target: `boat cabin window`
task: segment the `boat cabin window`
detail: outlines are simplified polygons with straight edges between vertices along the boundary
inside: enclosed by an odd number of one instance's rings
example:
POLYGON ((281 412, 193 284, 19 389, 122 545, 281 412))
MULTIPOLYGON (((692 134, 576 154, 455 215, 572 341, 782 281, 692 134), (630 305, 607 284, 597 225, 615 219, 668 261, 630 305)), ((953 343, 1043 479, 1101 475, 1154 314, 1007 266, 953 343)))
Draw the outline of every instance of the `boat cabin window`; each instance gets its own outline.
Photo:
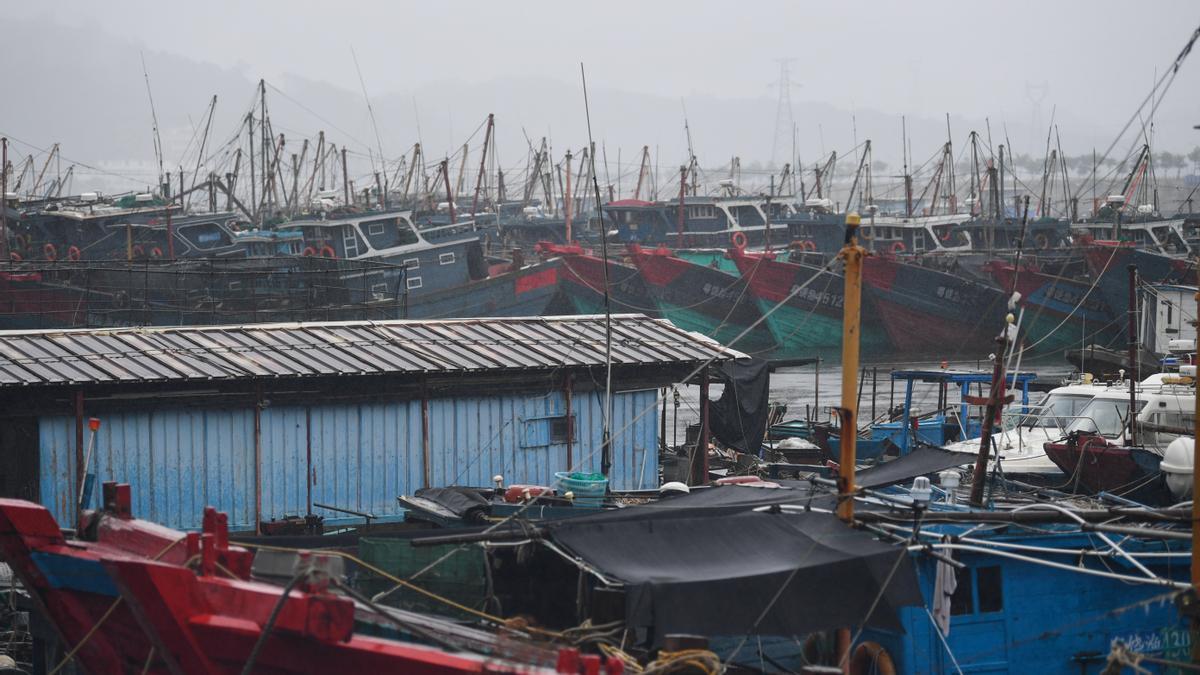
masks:
POLYGON ((998 566, 977 567, 976 574, 978 593, 978 605, 980 613, 998 612, 1003 610, 1002 568, 998 566))
POLYGON ((1153 426, 1143 431, 1141 439, 1147 445, 1163 447, 1167 445, 1173 440, 1183 435, 1190 435, 1194 425, 1194 414, 1179 412, 1156 411, 1147 416, 1142 423, 1153 426))
POLYGON ((380 250, 417 242, 416 236, 406 224, 396 217, 371 220, 361 223, 361 227, 370 246, 376 250, 380 250))
POLYGON ((716 210, 714 206, 710 205, 701 205, 688 207, 688 217, 698 219, 711 219, 716 217, 716 210))
POLYGON ((951 615, 965 615, 974 613, 973 570, 967 566, 956 570, 956 587, 951 599, 951 615))
MULTIPOLYGON (((1129 401, 1126 399, 1096 398, 1079 413, 1079 417, 1067 428, 1067 432, 1079 431, 1084 433, 1097 434, 1108 437, 1117 437, 1121 435, 1125 427, 1129 410, 1129 401)), ((1136 411, 1140 411, 1146 401, 1137 401, 1136 411)))
POLYGON ((1153 228, 1154 237, 1159 240, 1164 250, 1169 253, 1186 253, 1189 249, 1183 239, 1173 227, 1167 226, 1161 226, 1153 228))
POLYGON ((919 229, 913 231, 913 251, 921 251, 925 250, 925 237, 926 233, 925 230, 919 229))
POLYGON ((956 570, 956 587, 951 599, 951 616, 968 615, 978 613, 991 613, 1003 611, 1004 607, 1003 596, 1002 567, 994 565, 976 568, 966 567, 956 570))
POLYGON ((210 222, 183 226, 179 228, 179 235, 198 249, 210 249, 227 246, 232 243, 228 233, 216 223, 210 222))
POLYGON ((759 226, 764 224, 764 220, 760 212, 756 207, 749 205, 732 206, 732 210, 739 225, 746 227, 759 226))
POLYGON ((1027 415, 1022 420, 1021 426, 1029 428, 1041 427, 1048 428, 1065 428, 1074 422, 1077 417, 1094 397, 1086 395, 1058 394, 1051 393, 1043 400, 1035 414, 1027 415))

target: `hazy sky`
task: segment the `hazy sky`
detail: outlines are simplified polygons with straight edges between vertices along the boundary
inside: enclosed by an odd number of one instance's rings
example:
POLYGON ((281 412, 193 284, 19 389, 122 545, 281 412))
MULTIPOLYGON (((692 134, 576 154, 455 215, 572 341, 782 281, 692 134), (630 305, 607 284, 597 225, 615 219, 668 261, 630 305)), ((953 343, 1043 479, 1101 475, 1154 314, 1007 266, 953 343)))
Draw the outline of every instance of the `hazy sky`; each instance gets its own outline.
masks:
MULTIPOLYGON (((72 1, 28 4, 27 12, 49 12, 60 21, 92 26, 142 41, 147 47, 243 70, 254 77, 296 74, 358 90, 349 46, 353 45, 369 87, 379 93, 446 79, 476 81, 527 74, 576 82, 579 61, 586 61, 596 84, 676 97, 699 93, 746 97, 775 93, 768 86, 777 79, 776 58, 794 56, 798 98, 825 100, 848 108, 867 106, 915 114, 1009 115, 1028 107, 1026 83, 1049 83, 1048 102, 1115 121, 1126 113, 1122 93, 1139 97, 1200 22, 1200 4, 1193 0, 1126 0, 965 2, 961 0, 898 2, 643 1, 422 2, 254 2, 210 0, 194 3, 72 1)), ((1200 118, 1200 67, 1193 64, 1176 85, 1175 103, 1200 118)))
MULTIPOLYGON (((380 2, 254 2, 219 0, 189 3, 66 0, 50 3, 8 4, 8 14, 35 25, 61 25, 104 33, 145 50, 158 87, 175 73, 162 72, 157 53, 220 66, 247 79, 333 85, 362 109, 360 86, 350 49, 353 45, 372 100, 404 99, 419 90, 453 91, 447 100, 422 101, 422 117, 440 118, 439 147, 469 132, 494 106, 482 91, 490 82, 529 81, 528 88, 513 87, 501 96, 528 99, 517 120, 505 119, 509 129, 528 127, 531 136, 567 128, 573 137, 583 127, 579 100, 545 100, 577 96, 581 60, 597 97, 619 92, 663 101, 653 125, 632 126, 646 111, 593 100, 597 134, 624 127, 638 130, 621 139, 628 155, 644 143, 680 144, 680 100, 700 119, 697 107, 716 101, 742 102, 745 116, 725 109, 702 130, 707 147, 726 159, 733 151, 764 158, 771 153, 780 58, 792 58, 793 102, 803 152, 851 146, 849 114, 858 114, 858 134, 899 135, 898 117, 904 113, 917 128, 924 118, 927 145, 914 153, 928 155, 950 112, 959 135, 987 119, 1014 130, 1013 144, 1039 153, 1052 108, 1076 154, 1111 140, 1200 23, 1198 0, 968 1, 854 2, 682 1, 380 2), (862 129, 870 110, 886 121, 886 129, 862 129), (828 120, 829 109, 844 118, 836 131, 828 120)), ((1194 53, 1157 114, 1156 134, 1161 146, 1185 151, 1200 142, 1200 60, 1194 53)), ((416 134, 397 114, 382 122, 388 154, 398 155, 416 134)), ((7 96, 0 103, 0 131, 35 134, 47 145, 62 135, 55 131, 6 128, 11 106, 30 105, 29 97, 7 96)), ((207 91, 197 91, 186 115, 169 111, 170 101, 161 101, 162 126, 193 124, 207 91)), ((234 127, 247 89, 221 106, 234 127)), ((87 60, 48 31, 42 46, 87 60)), ((141 73, 131 68, 110 75, 140 84, 141 73)), ((307 105, 326 111, 326 101, 306 99, 307 105)))

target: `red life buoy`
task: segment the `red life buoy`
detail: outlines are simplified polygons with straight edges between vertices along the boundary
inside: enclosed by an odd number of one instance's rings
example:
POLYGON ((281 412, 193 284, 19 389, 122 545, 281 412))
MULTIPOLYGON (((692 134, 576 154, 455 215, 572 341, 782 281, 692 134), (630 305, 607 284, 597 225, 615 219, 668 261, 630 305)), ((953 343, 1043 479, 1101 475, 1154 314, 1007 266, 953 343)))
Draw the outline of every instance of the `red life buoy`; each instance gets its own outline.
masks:
POLYGON ((142 245, 138 244, 133 247, 132 253, 135 258, 140 258, 144 257, 144 249, 142 245))
POLYGON ((55 261, 57 258, 57 251, 55 246, 51 243, 46 243, 43 248, 43 254, 45 259, 51 261, 55 261))
POLYGON ((309 246, 304 249, 303 254, 304 256, 309 257, 316 256, 317 252, 315 248, 311 246, 309 246))
POLYGON ((13 262, 21 262, 22 258, 20 254, 14 251, 10 253, 10 260, 13 262))
POLYGON ((815 252, 817 249, 816 243, 811 240, 804 240, 802 243, 803 250, 810 252, 815 252))
POLYGON ((151 250, 150 255, 152 259, 157 259, 162 258, 163 254, 162 250, 158 247, 155 247, 151 250))
POLYGON ((893 254, 898 254, 902 253, 907 249, 902 241, 896 241, 890 246, 889 251, 893 254))
POLYGON ((81 251, 77 246, 71 245, 68 249, 67 254, 67 258, 71 261, 79 261, 81 258, 81 251))
POLYGON ((337 256, 335 251, 330 245, 326 245, 322 247, 320 252, 322 257, 329 258, 336 258, 337 256))
POLYGON ((951 240, 951 231, 947 229, 943 234, 939 237, 941 241, 945 242, 951 240))
POLYGON ((744 232, 739 231, 733 233, 731 236, 731 241, 734 247, 741 249, 745 248, 747 244, 747 239, 744 232))

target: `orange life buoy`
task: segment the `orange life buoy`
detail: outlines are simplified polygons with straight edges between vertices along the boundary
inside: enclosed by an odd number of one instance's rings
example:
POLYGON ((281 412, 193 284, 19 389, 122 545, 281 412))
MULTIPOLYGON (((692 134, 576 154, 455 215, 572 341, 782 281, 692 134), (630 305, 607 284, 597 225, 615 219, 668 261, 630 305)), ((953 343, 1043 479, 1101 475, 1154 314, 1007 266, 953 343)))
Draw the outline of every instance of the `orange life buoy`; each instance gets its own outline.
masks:
POLYGON ((67 254, 67 258, 71 261, 79 261, 81 258, 81 251, 77 246, 71 245, 68 249, 67 254))
POLYGON ((43 247, 43 254, 45 259, 51 261, 55 261, 57 258, 57 251, 55 246, 51 243, 46 243, 43 247))
POLYGON ((330 245, 324 245, 320 251, 321 257, 330 258, 336 258, 337 256, 335 251, 330 245))
POLYGON ((731 241, 734 247, 741 249, 745 248, 747 244, 747 239, 744 232, 739 231, 733 233, 731 236, 731 241))
POLYGON ((303 256, 309 257, 313 257, 317 254, 317 250, 311 246, 307 246, 303 252, 303 256))
POLYGON ((157 259, 162 258, 163 254, 162 250, 158 247, 153 247, 155 248, 151 249, 150 256, 153 259, 157 259))
POLYGON ((893 254, 897 254, 905 252, 906 248, 902 241, 896 241, 890 246, 889 251, 893 254))
POLYGON ((803 250, 810 252, 815 252, 817 249, 815 242, 811 240, 804 240, 802 243, 803 250))
POLYGON ((868 641, 859 644, 855 649, 849 663, 849 672, 853 675, 867 675, 871 674, 884 675, 895 675, 896 671, 894 662, 886 650, 879 643, 868 641))

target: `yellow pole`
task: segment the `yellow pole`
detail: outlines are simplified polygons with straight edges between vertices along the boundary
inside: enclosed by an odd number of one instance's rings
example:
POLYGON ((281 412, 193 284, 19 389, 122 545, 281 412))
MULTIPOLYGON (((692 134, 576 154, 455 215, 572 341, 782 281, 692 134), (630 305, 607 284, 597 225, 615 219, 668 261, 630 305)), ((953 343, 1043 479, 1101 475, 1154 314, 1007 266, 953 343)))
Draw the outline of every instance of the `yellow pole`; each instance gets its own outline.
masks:
POLYGON ((838 489, 841 500, 838 506, 838 516, 848 522, 853 519, 854 512, 853 493, 855 489, 856 440, 857 436, 857 399, 856 382, 860 359, 861 285, 863 262, 866 253, 865 249, 858 245, 855 233, 860 222, 859 214, 853 212, 846 215, 846 237, 845 244, 839 255, 844 265, 844 294, 843 317, 841 416, 839 472, 838 489))
MULTIPOLYGON (((857 242, 855 234, 861 219, 856 212, 847 213, 845 244, 838 256, 843 260, 844 268, 843 337, 842 348, 842 398, 840 414, 840 448, 838 490, 840 500, 837 508, 838 516, 849 524, 854 518, 854 502, 857 426, 857 396, 856 385, 860 356, 861 284, 863 262, 866 252, 857 242)), ((848 673, 851 644, 851 635, 848 627, 836 630, 835 647, 842 673, 848 673)))

